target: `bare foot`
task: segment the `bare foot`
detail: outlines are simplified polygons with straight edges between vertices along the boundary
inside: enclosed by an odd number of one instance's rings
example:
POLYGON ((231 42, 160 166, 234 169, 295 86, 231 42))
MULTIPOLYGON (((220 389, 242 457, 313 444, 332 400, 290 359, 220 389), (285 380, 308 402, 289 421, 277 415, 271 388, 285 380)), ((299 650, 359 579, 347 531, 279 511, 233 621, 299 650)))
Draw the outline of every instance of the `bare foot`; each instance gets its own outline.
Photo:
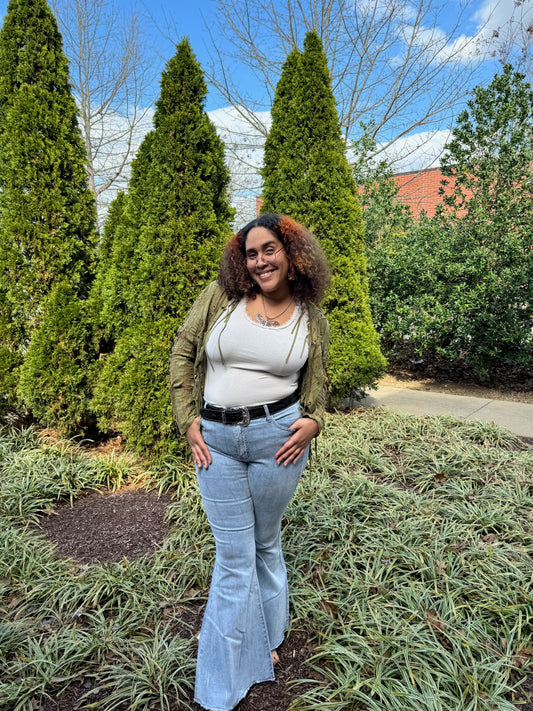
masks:
POLYGON ((279 656, 276 650, 272 650, 271 652, 271 656, 273 665, 276 665, 279 661, 279 656))

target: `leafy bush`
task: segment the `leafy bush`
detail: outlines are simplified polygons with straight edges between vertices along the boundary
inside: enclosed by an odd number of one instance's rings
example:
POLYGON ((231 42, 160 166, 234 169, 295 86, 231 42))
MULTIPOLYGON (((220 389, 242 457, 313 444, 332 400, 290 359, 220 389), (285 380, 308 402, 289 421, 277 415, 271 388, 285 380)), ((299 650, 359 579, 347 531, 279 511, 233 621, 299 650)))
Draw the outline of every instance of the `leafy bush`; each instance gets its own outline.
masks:
POLYGON ((439 357, 449 364, 463 365, 474 372, 480 380, 487 380, 502 368, 513 366, 524 373, 531 363, 533 339, 526 287, 532 270, 531 256, 515 234, 502 234, 501 239, 490 246, 479 241, 476 235, 468 234, 466 223, 453 227, 434 220, 423 219, 406 233, 393 234, 375 243, 369 252, 370 301, 374 319, 387 355, 414 359, 439 357))
POLYGON ((533 299, 533 251, 531 247, 533 228, 533 139, 530 128, 533 117, 533 91, 524 76, 507 65, 488 87, 477 87, 458 119, 442 160, 442 170, 449 187, 433 221, 422 218, 418 224, 403 224, 397 233, 379 234, 369 247, 369 270, 371 306, 376 324, 389 354, 430 359, 437 356, 455 367, 464 365, 483 381, 511 367, 517 374, 526 373, 532 364, 533 340, 531 304, 533 299))

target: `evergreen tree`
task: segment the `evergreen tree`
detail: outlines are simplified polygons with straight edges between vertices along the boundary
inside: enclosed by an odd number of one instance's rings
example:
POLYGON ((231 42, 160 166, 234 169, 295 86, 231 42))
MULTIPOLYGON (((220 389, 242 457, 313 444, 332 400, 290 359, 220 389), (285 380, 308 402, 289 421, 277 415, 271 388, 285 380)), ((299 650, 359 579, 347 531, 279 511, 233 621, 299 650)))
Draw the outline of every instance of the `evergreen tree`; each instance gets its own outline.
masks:
POLYGON ((265 142, 262 174, 264 181, 261 212, 285 212, 278 207, 283 204, 293 205, 299 198, 297 182, 301 170, 306 148, 304 137, 304 127, 297 124, 302 119, 295 110, 297 99, 298 73, 301 57, 298 48, 294 47, 287 57, 278 83, 271 111, 272 122, 270 130, 265 142))
POLYGON ((92 277, 96 240, 94 202, 88 187, 84 166, 85 152, 78 128, 75 103, 68 82, 68 68, 56 22, 45 0, 10 0, 5 20, 0 33, 0 369, 0 391, 6 404, 13 405, 19 370, 33 334, 41 321, 48 295, 56 284, 67 281, 77 296, 85 296, 92 277))
POLYGON ((111 258, 102 294, 104 310, 113 321, 109 331, 115 341, 114 352, 107 356, 95 390, 93 406, 103 429, 118 429, 128 436, 130 446, 137 449, 154 448, 172 440, 174 429, 168 391, 168 356, 174 334, 202 287, 215 277, 224 243, 230 234, 229 223, 232 217, 227 194, 229 175, 224 163, 223 145, 205 111, 206 88, 202 73, 188 42, 183 40, 162 75, 161 94, 156 106, 154 129, 146 138, 133 165, 130 187, 122 215, 114 233, 111 258))
POLYGON ((94 305, 95 333, 105 340, 102 344, 104 354, 112 351, 118 339, 125 329, 139 318, 139 298, 136 281, 140 262, 140 232, 145 215, 144 208, 148 203, 154 185, 150 182, 152 162, 151 150, 155 132, 152 131, 146 135, 132 164, 132 173, 129 185, 129 193, 116 198, 110 207, 104 228, 104 239, 107 245, 100 255, 95 282, 91 291, 90 300, 94 305))
POLYGON ((116 197, 111 203, 108 210, 101 240, 99 245, 96 275, 89 296, 88 312, 96 348, 99 353, 106 353, 112 350, 117 326, 116 321, 117 310, 116 297, 118 289, 118 284, 112 281, 113 265, 116 260, 116 233, 122 223, 127 198, 125 193, 119 192, 116 197))
POLYGON ((320 39, 315 32, 309 32, 305 37, 303 54, 293 50, 287 58, 277 88, 272 111, 272 127, 266 142, 263 173, 264 184, 262 212, 274 211, 288 214, 308 227, 321 242, 332 266, 332 283, 322 304, 331 326, 330 368, 330 391, 333 398, 338 400, 355 394, 364 387, 373 383, 384 372, 385 360, 380 352, 378 339, 370 316, 364 247, 364 232, 361 210, 357 200, 357 189, 346 158, 326 59, 320 39))

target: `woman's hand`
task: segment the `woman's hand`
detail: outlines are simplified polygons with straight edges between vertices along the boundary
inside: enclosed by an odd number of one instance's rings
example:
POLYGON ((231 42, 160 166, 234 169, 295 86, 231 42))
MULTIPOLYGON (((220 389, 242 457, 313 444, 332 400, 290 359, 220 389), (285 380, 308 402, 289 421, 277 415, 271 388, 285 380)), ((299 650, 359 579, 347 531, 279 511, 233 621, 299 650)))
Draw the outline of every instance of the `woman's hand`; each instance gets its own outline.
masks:
POLYGON ((198 467, 207 469, 212 462, 211 456, 207 446, 203 438, 200 427, 200 417, 196 417, 186 433, 186 436, 192 453, 194 462, 198 467))
POLYGON ((306 448, 318 432, 318 425, 315 420, 308 418, 300 418, 293 423, 290 428, 296 431, 285 444, 276 452, 275 456, 277 464, 282 464, 286 465, 298 461, 303 454, 306 448))

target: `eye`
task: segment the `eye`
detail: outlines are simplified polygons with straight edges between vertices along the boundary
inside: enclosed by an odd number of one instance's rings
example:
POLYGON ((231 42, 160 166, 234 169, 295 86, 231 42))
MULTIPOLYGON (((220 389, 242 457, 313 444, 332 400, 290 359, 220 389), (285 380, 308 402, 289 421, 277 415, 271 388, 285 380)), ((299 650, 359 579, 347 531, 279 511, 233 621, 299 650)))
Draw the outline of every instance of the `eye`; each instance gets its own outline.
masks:
POLYGON ((275 252, 274 248, 272 247, 270 247, 265 250, 265 254, 270 256, 274 254, 275 252))

